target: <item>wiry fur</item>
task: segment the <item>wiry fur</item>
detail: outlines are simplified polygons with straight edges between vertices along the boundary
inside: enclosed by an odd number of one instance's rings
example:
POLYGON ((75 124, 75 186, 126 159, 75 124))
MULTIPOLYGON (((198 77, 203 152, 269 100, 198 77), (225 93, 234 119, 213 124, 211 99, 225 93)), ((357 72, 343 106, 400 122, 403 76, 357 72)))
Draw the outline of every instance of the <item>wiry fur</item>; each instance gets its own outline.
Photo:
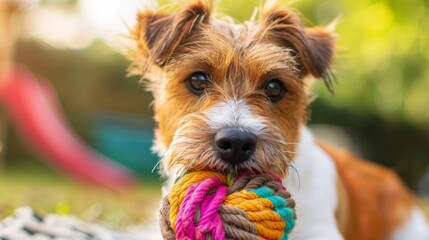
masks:
POLYGON ((352 234, 357 239, 384 239, 394 231, 398 231, 396 236, 413 236, 417 239, 425 239, 429 233, 421 227, 425 224, 417 213, 405 226, 415 204, 409 192, 397 181, 388 185, 376 179, 390 179, 390 170, 377 171, 372 178, 361 182, 362 174, 373 167, 356 160, 355 156, 340 154, 336 151, 323 150, 314 142, 308 130, 301 131, 307 119, 307 106, 310 101, 306 80, 310 78, 322 78, 331 92, 333 76, 329 70, 335 51, 334 45, 335 37, 331 32, 323 28, 304 28, 295 12, 270 0, 262 10, 259 19, 238 25, 229 19, 220 20, 213 17, 211 1, 193 0, 172 13, 166 13, 148 10, 139 13, 137 26, 132 33, 137 45, 132 72, 141 74, 154 96, 153 107, 157 124, 153 149, 161 156, 161 172, 168 176, 182 171, 207 169, 228 172, 237 172, 242 170, 275 173, 284 178, 297 200, 298 218, 296 232, 291 235, 291 239, 341 239, 340 230, 347 229, 342 233, 349 238, 352 234), (223 128, 233 128, 253 133, 258 139, 255 152, 248 161, 237 164, 231 164, 223 160, 214 147, 214 135, 223 128), (196 95, 187 88, 186 81, 196 72, 205 72, 210 82, 202 95, 196 95), (271 102, 264 91, 265 84, 273 79, 279 79, 287 90, 285 96, 277 102, 271 102), (376 206, 372 212, 359 210, 371 205, 371 201, 378 201, 399 215, 386 214, 376 206), (303 177, 302 182, 291 175, 287 177, 289 167, 296 161, 296 168, 303 177), (348 203, 359 204, 358 211, 340 209, 348 203), (363 171, 347 167, 355 162, 363 171), (398 193, 403 197, 391 199, 391 192, 398 193), (341 211, 340 218, 335 219, 335 210, 341 211), (362 188, 370 191, 366 195, 359 192, 362 188), (336 181, 346 190, 337 188, 336 181), (373 231, 368 234, 369 225, 373 231), (370 214, 379 214, 375 218, 370 214), (383 191, 386 186, 390 191, 383 191), (393 215, 395 221, 390 221, 393 215))
POLYGON ((150 79, 149 87, 154 93, 155 120, 159 123, 156 134, 157 149, 164 149, 162 164, 164 173, 174 165, 180 165, 184 170, 208 168, 222 170, 231 170, 229 165, 223 162, 213 149, 213 137, 217 130, 212 128, 206 114, 222 102, 235 102, 247 107, 250 115, 259 117, 264 133, 260 134, 256 152, 251 161, 234 167, 236 171, 242 169, 265 171, 273 171, 282 176, 286 176, 290 162, 295 156, 295 148, 299 135, 299 128, 306 120, 307 115, 306 108, 308 101, 303 78, 309 74, 319 78, 328 71, 334 50, 333 37, 326 31, 318 29, 304 29, 293 11, 281 6, 274 7, 263 10, 259 21, 236 24, 223 20, 218 20, 211 17, 211 3, 199 0, 191 2, 174 13, 169 14, 150 11, 141 12, 138 16, 138 25, 134 33, 138 46, 138 59, 135 65, 142 71, 143 76, 154 71, 162 73, 155 78, 150 79), (202 96, 195 96, 185 86, 184 81, 195 71, 205 71, 211 80, 211 85, 202 96), (287 94, 280 102, 273 104, 264 96, 263 85, 272 78, 280 79, 287 88, 287 94))

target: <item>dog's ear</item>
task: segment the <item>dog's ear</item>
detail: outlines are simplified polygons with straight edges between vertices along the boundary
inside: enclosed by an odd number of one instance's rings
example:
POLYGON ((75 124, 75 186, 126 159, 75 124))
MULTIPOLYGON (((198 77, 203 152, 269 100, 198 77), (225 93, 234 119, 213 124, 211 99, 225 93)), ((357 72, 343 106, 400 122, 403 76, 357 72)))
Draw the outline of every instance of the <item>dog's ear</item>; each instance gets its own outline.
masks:
POLYGON ((198 27, 199 24, 207 24, 209 20, 212 7, 212 4, 210 0, 194 0, 182 7, 173 13, 164 13, 147 10, 139 13, 137 17, 137 27, 134 31, 134 37, 137 42, 139 51, 145 58, 162 67, 166 64, 174 52, 174 51, 186 37, 190 35, 194 29, 198 27))
POLYGON ((293 49, 297 57, 299 68, 303 77, 309 74, 316 78, 324 77, 324 75, 328 73, 334 54, 335 36, 329 31, 322 28, 304 28, 301 24, 297 14, 283 6, 275 5, 264 10, 261 16, 260 22, 263 38, 275 41, 276 44, 293 49))

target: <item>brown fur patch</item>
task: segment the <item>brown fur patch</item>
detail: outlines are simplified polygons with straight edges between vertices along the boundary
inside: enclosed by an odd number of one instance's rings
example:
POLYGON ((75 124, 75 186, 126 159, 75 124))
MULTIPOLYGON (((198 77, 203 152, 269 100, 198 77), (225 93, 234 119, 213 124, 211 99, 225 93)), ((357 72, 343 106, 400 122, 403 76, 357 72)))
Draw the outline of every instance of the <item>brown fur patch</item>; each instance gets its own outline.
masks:
POLYGON ((358 158, 347 152, 336 148, 325 143, 318 144, 331 156, 335 163, 341 180, 346 187, 350 204, 350 214, 345 239, 350 240, 360 239, 371 240, 381 240, 386 239, 395 230, 403 224, 410 215, 412 207, 416 204, 414 197, 393 171, 383 167, 358 158))

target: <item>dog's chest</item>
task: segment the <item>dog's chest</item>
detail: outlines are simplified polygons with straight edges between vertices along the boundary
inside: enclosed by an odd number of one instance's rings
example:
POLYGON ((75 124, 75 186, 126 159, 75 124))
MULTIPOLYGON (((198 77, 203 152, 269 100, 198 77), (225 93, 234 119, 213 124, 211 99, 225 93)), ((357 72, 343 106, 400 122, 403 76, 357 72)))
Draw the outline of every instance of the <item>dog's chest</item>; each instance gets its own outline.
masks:
POLYGON ((335 210, 337 206, 337 190, 336 188, 337 174, 335 166, 331 158, 323 151, 319 147, 314 141, 313 136, 307 128, 303 127, 301 131, 301 137, 297 152, 297 156, 289 170, 289 176, 284 180, 284 184, 291 193, 297 204, 296 208, 297 212, 297 221, 296 226, 289 239, 307 239, 320 238, 333 240, 342 238, 336 224, 335 210))

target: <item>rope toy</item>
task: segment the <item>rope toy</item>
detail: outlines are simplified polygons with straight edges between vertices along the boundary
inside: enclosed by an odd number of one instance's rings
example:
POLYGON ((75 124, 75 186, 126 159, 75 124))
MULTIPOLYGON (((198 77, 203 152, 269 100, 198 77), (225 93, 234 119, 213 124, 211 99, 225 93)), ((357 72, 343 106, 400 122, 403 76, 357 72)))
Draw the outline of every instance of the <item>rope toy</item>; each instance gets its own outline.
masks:
POLYGON ((185 174, 174 184, 169 194, 163 201, 160 218, 161 229, 164 239, 197 240, 211 239, 218 240, 232 239, 243 240, 256 240, 260 239, 275 240, 287 240, 288 236, 295 224, 295 203, 290 194, 282 185, 280 179, 268 174, 261 174, 253 175, 245 173, 237 177, 227 176, 217 172, 207 171, 196 171, 185 174))

